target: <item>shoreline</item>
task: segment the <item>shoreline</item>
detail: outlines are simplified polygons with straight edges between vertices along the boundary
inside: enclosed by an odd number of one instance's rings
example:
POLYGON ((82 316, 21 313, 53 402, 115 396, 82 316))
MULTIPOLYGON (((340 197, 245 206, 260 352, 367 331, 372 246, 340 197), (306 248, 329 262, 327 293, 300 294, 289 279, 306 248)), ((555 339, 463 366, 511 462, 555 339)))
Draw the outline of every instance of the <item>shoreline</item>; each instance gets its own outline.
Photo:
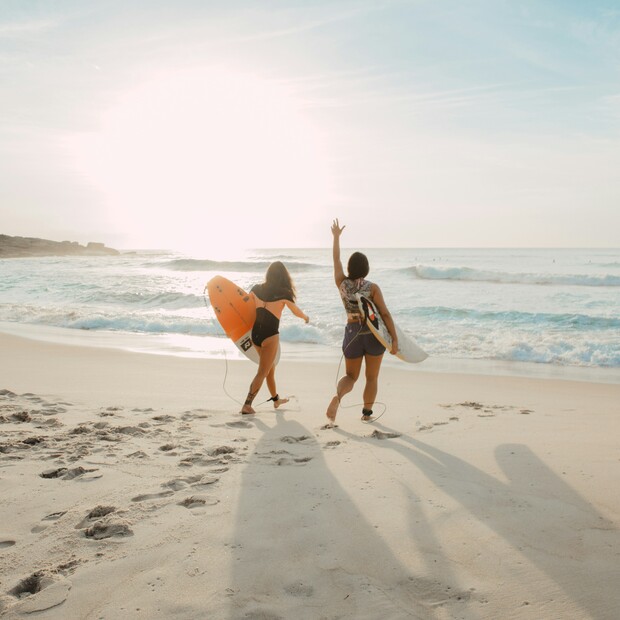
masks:
MULTIPOLYGON (((179 334, 145 334, 126 332, 80 330, 50 326, 0 321, 0 334, 11 335, 30 340, 71 346, 104 348, 122 351, 184 358, 235 361, 246 361, 230 340, 224 336, 220 338, 209 336, 191 336, 179 334)), ((406 364, 385 354, 383 368, 394 368, 411 372, 459 374, 551 379, 620 385, 620 368, 576 366, 564 366, 540 363, 477 359, 452 359, 431 357, 419 364, 406 364)), ((343 365, 340 349, 324 345, 282 342, 282 361, 343 365)))
MULTIPOLYGON (((18 620, 37 610, 48 620, 133 617, 174 619, 263 617, 313 619, 317 610, 348 620, 394 619, 533 620, 549 616, 586 620, 612 617, 620 605, 616 581, 620 528, 620 498, 609 491, 620 484, 617 456, 619 386, 548 379, 419 372, 387 367, 381 373, 378 399, 387 411, 374 425, 360 422, 361 384, 343 400, 335 429, 324 429, 324 411, 335 388, 335 368, 330 364, 287 361, 276 372, 278 389, 292 400, 276 411, 269 403, 257 406, 257 416, 240 416, 236 399, 242 400, 254 370, 254 364, 158 355, 37 341, 0 333, 0 430, 0 615, 18 620)), ((264 386, 256 402, 269 396, 264 386)))

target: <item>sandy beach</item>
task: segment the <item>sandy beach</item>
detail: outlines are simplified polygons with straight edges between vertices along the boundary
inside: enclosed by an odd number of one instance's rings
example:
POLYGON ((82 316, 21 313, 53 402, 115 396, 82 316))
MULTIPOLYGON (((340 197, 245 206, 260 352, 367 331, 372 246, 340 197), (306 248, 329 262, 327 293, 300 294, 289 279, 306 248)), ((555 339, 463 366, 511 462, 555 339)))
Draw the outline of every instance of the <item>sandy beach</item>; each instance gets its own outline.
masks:
MULTIPOLYGON (((620 494, 620 463, 618 457, 620 385, 459 374, 438 374, 386 367, 381 374, 379 399, 388 409, 374 425, 360 422, 361 386, 344 400, 334 429, 323 429, 325 408, 334 390, 338 363, 284 362, 278 370, 279 393, 294 397, 276 413, 270 403, 259 406, 257 416, 242 416, 227 393, 241 400, 253 373, 252 363, 190 359, 45 343, 2 334, 0 365, 0 613, 5 618, 112 619, 125 618, 306 619, 613 619, 620 615, 620 494)), ((269 397, 264 387, 256 402, 269 397)))

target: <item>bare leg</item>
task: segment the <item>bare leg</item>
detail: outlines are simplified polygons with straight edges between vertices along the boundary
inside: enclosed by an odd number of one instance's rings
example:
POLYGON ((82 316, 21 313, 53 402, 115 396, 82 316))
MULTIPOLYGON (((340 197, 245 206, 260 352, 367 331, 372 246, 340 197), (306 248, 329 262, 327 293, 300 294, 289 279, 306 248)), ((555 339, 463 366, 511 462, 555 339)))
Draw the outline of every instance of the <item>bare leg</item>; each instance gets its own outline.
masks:
POLYGON ((352 390, 359 376, 363 359, 363 357, 358 358, 350 359, 345 358, 345 362, 346 374, 339 381, 337 385, 337 392, 330 402, 326 411, 326 415, 332 425, 335 420, 341 398, 352 390))
MULTIPOLYGON (((366 381, 363 394, 364 408, 367 411, 372 411, 375 402, 378 389, 378 378, 383 355, 365 355, 365 377, 366 381)), ((363 415, 362 419, 366 421, 371 419, 371 415, 363 415)))
POLYGON ((264 340, 262 346, 256 347, 259 354, 259 365, 258 370, 251 384, 244 404, 241 410, 241 414, 254 414, 255 410, 252 407, 252 403, 273 365, 278 348, 279 338, 277 334, 264 340))
MULTIPOLYGON (((268 374, 266 378, 268 388, 272 398, 278 396, 275 379, 275 364, 274 364, 268 374)), ((276 408, 290 401, 288 398, 278 398, 272 402, 274 402, 274 408, 278 409, 276 408)))
POLYGON ((275 365, 273 365, 266 377, 267 386, 270 393, 272 397, 276 395, 277 391, 275 377, 275 365))

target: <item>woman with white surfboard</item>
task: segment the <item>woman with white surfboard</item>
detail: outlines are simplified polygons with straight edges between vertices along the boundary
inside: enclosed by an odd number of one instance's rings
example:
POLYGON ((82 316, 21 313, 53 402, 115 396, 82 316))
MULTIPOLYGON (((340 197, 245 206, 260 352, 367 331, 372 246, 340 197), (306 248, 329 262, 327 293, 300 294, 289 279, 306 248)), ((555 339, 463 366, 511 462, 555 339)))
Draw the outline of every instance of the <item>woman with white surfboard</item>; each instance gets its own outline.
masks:
POLYGON ((378 378, 385 347, 368 328, 360 311, 356 294, 361 294, 371 300, 379 312, 389 332, 391 339, 391 354, 396 354, 398 350, 398 337, 394 323, 384 301, 382 293, 378 285, 365 279, 369 272, 368 258, 360 252, 355 252, 350 256, 345 274, 340 257, 340 236, 345 226, 340 227, 337 219, 332 223, 334 279, 347 314, 347 321, 342 348, 345 359, 346 374, 338 382, 336 395, 332 398, 326 412, 329 426, 333 426, 341 398, 352 390, 361 372, 362 362, 365 362, 365 383, 363 398, 362 421, 372 421, 373 407, 378 389, 378 378))
POLYGON ((289 401, 285 398, 280 398, 276 390, 275 373, 275 361, 279 346, 279 324, 283 310, 286 306, 295 316, 304 319, 307 324, 310 318, 295 304, 296 294, 294 284, 288 271, 282 262, 276 261, 269 266, 263 283, 253 287, 250 292, 256 306, 256 317, 252 330, 252 342, 259 354, 259 366, 256 375, 252 381, 245 401, 241 410, 241 414, 255 414, 251 404, 266 379, 271 396, 269 400, 273 401, 275 409, 289 401))

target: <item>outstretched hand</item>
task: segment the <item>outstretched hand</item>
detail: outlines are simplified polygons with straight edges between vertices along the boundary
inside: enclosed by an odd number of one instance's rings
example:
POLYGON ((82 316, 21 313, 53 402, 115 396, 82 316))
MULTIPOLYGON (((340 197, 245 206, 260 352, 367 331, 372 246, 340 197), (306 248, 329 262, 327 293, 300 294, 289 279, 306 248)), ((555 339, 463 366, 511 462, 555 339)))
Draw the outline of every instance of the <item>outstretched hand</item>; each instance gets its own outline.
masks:
POLYGON ((339 222, 337 218, 333 221, 331 228, 332 233, 334 237, 339 237, 346 226, 344 224, 341 228, 339 225, 339 222))

